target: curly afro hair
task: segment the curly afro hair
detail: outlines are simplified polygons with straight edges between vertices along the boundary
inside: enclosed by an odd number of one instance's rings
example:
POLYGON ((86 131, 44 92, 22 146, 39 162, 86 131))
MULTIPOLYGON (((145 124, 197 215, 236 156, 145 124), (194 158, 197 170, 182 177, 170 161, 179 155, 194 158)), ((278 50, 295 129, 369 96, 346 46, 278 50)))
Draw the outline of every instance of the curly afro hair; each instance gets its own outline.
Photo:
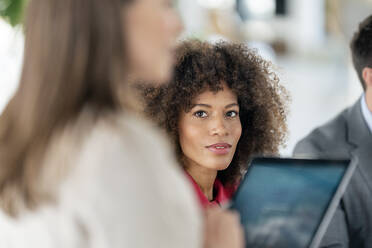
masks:
POLYGON ((237 96, 240 109, 239 113, 242 127, 242 134, 232 161, 228 168, 218 172, 217 178, 224 184, 234 184, 239 180, 246 169, 249 160, 255 155, 276 155, 280 146, 284 144, 287 132, 286 122, 288 95, 285 89, 279 85, 279 79, 271 69, 271 64, 262 59, 254 50, 249 49, 242 44, 223 42, 212 44, 195 40, 189 40, 181 43, 176 52, 176 62, 174 75, 170 83, 154 88, 142 86, 142 91, 145 101, 145 113, 170 135, 179 161, 182 166, 183 156, 179 142, 178 125, 181 111, 189 112, 192 108, 193 100, 200 94, 208 90, 215 92, 222 90, 224 82, 237 96))

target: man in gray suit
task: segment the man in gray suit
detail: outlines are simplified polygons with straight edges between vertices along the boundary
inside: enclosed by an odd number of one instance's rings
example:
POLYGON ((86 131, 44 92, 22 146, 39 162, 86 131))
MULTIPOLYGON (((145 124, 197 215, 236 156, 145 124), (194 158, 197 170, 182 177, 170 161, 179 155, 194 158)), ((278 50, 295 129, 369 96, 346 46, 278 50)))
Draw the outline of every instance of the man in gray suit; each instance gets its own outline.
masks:
POLYGON ((333 119, 324 125, 314 130, 297 144, 294 150, 294 156, 343 157, 347 157, 353 159, 358 159, 358 166, 324 237, 322 243, 321 247, 351 247, 355 248, 372 247, 372 14, 361 23, 351 42, 350 46, 354 65, 364 90, 364 93, 358 101, 352 106, 346 109, 333 119))

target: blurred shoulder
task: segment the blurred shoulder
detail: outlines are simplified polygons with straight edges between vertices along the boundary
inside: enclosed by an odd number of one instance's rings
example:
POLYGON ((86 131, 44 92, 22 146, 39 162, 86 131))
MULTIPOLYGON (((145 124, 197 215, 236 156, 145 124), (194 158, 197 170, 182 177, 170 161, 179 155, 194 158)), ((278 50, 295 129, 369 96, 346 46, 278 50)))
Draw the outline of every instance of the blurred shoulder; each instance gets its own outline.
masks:
POLYGON ((40 187, 49 191, 58 188, 58 184, 64 180, 69 174, 75 171, 80 171, 79 174, 96 172, 101 173, 104 168, 114 170, 118 172, 125 170, 126 174, 135 173, 140 173, 144 171, 151 171, 157 168, 167 174, 168 170, 161 170, 165 167, 176 167, 167 139, 150 123, 130 113, 116 112, 118 113, 106 113, 99 116, 90 109, 85 109, 74 122, 69 124, 52 138, 47 150, 44 162, 47 166, 44 166, 40 187), (161 164, 154 167, 148 165, 152 163, 161 164))
MULTIPOLYGON (((111 241, 113 237, 118 238, 117 242, 125 247, 176 247, 180 242, 185 244, 178 247, 186 247, 188 240, 192 240, 191 247, 197 247, 201 240, 201 216, 191 189, 176 162, 165 138, 152 124, 128 112, 103 115, 94 121, 89 115, 78 121, 67 130, 68 143, 77 149, 69 162, 72 167, 61 187, 61 198, 72 211, 87 216, 85 223, 90 223, 94 219, 99 223, 86 225, 90 233, 95 233, 94 228, 112 230, 103 239, 111 241), (146 239, 140 236, 146 234, 146 239), (169 233, 174 234, 170 238, 169 233)), ((55 162, 60 161, 54 157, 55 162)))

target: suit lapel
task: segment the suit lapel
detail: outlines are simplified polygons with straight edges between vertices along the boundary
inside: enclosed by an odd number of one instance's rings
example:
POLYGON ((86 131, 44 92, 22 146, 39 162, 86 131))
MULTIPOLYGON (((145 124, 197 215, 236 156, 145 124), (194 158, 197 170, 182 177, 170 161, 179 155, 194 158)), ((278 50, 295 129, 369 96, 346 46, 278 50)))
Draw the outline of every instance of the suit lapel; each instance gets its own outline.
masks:
POLYGON ((372 135, 364 119, 361 110, 360 98, 355 105, 351 108, 347 114, 347 120, 348 140, 349 144, 353 147, 351 150, 351 155, 357 157, 359 161, 358 163, 358 167, 360 171, 370 190, 372 191, 372 135))

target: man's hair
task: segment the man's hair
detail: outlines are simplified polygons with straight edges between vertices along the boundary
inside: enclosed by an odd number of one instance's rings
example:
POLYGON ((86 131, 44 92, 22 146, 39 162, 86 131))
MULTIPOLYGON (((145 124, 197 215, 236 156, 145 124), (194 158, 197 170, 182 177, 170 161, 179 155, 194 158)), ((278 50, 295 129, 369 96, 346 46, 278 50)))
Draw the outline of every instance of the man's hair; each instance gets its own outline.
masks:
POLYGON ((360 81, 364 90, 365 90, 366 86, 362 76, 362 72, 365 67, 372 67, 372 14, 365 19, 365 20, 360 23, 357 31, 354 35, 351 41, 350 46, 352 55, 353 65, 357 72, 360 81))

